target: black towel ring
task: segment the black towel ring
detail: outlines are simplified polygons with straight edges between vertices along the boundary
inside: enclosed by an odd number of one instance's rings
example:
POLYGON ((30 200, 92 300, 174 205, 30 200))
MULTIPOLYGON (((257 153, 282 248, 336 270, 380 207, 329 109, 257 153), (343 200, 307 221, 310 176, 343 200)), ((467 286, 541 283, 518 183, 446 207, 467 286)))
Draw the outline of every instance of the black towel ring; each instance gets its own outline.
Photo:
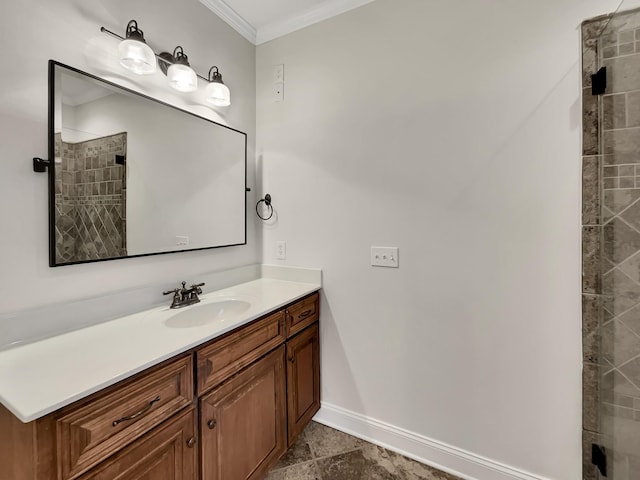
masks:
POLYGON ((271 198, 270 194, 266 193, 265 198, 259 200, 256 205, 256 213, 261 220, 265 221, 271 219, 273 215, 273 207, 271 203, 271 198), (269 214, 267 217, 263 217, 260 212, 259 207, 261 203, 264 203, 268 208, 269 214))

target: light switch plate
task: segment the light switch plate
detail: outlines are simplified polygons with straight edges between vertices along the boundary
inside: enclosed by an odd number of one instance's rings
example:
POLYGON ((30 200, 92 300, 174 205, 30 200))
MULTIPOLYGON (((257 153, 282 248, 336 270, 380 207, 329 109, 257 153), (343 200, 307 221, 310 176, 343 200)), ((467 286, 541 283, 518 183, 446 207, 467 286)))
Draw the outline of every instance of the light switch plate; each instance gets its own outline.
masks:
POLYGON ((284 66, 285 65, 282 64, 278 65, 274 65, 272 75, 273 83, 280 83, 284 82, 284 66))
POLYGON ((399 268, 399 251, 398 247, 377 247, 371 246, 371 265, 373 266, 395 268, 399 268))

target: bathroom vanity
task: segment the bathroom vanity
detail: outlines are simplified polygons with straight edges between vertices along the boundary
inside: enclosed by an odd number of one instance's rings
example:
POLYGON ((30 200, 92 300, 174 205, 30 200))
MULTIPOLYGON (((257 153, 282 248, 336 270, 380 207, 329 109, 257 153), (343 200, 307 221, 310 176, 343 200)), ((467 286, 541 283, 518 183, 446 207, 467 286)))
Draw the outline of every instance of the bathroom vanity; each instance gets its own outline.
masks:
MULTIPOLYGON (((0 380, 0 393, 4 406, 0 406, 0 480, 123 480, 144 479, 165 480, 238 480, 262 478, 294 441, 319 408, 319 286, 260 279, 221 298, 203 299, 202 304, 174 314, 165 308, 132 316, 125 322, 133 339, 117 343, 117 324, 96 332, 100 325, 53 339, 0 352, 0 363, 14 364, 15 391, 11 391, 6 368, 0 380), (216 312, 209 306, 227 302, 226 307, 251 296, 254 300, 247 312, 233 314, 234 321, 225 323, 224 315, 209 324, 196 314, 180 315, 201 307, 200 312, 216 312), (94 358, 79 357, 72 366, 66 362, 66 342, 94 336, 103 340, 94 344, 94 358), (57 380, 67 382, 56 391, 56 378, 34 377, 38 347, 42 353, 41 362, 53 364, 41 372, 58 370, 66 364, 67 371, 57 372, 57 380), (167 338, 138 335, 135 328, 148 329, 154 318, 160 318, 161 327, 169 331, 167 338), (124 369, 121 357, 129 354, 137 343, 139 350, 152 352, 132 359, 124 369), (103 388, 104 383, 137 370, 134 374, 103 388), (90 377, 95 368, 95 377, 89 384, 76 376, 90 377), (32 394, 44 397, 30 403, 32 394), (46 356, 57 351, 56 358, 46 356), (25 386, 18 382, 36 382, 25 386)), ((92 345, 83 345, 77 353, 90 350, 92 345)))

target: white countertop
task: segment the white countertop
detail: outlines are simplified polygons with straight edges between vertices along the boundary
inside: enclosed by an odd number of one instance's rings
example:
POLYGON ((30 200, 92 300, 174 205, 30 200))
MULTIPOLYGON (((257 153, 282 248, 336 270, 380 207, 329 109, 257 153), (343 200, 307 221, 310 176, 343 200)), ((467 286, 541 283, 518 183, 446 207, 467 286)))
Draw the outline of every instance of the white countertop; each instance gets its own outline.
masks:
POLYGON ((251 307, 243 313, 200 326, 189 328, 170 328, 163 323, 178 312, 188 309, 172 310, 165 306, 145 311, 0 352, 0 402, 24 423, 35 420, 152 366, 219 336, 321 288, 320 284, 288 281, 262 278, 201 296, 201 305, 223 299, 250 300, 251 307))

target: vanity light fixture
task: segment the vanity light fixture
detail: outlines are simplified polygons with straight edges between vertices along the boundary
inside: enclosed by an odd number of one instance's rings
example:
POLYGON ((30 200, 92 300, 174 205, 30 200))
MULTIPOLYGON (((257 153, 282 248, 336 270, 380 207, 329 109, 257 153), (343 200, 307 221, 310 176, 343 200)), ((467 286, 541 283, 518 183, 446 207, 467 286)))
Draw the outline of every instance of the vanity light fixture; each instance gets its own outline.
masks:
POLYGON ((138 27, 136 20, 132 20, 127 24, 126 33, 126 38, 118 45, 118 51, 120 64, 125 68, 132 71, 137 74, 151 74, 155 72, 157 66, 155 53, 146 43, 143 33, 138 27))
POLYGON ((161 64, 161 69, 167 76, 170 86, 176 90, 187 93, 197 90, 197 75, 188 62, 188 57, 184 52, 182 46, 177 46, 172 55, 167 52, 163 52, 159 55, 161 64), (165 63, 165 68, 162 67, 163 60, 165 63))
POLYGON ((142 31, 138 27, 136 20, 131 20, 127 25, 126 38, 101 26, 101 32, 105 33, 121 40, 118 48, 121 65, 133 72, 140 75, 154 73, 157 66, 167 76, 170 86, 176 90, 187 93, 196 91, 198 87, 198 77, 208 82, 206 89, 206 100, 211 106, 230 106, 230 91, 223 81, 217 66, 211 67, 208 77, 201 76, 190 67, 188 58, 181 46, 176 47, 172 53, 164 52, 157 54, 147 45, 142 31))
POLYGON ((223 83, 222 76, 219 72, 217 66, 212 66, 209 72, 208 77, 209 83, 206 88, 206 97, 207 101, 215 106, 221 106, 225 107, 230 105, 230 89, 223 83))

